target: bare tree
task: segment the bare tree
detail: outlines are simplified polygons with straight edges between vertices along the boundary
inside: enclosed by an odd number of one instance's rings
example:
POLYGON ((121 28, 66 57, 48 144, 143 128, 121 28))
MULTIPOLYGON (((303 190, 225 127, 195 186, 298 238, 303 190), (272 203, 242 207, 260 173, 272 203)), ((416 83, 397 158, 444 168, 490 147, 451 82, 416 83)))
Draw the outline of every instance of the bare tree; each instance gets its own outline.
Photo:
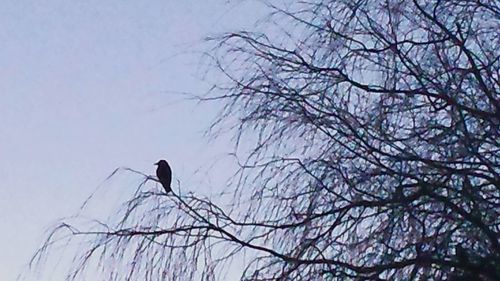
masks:
POLYGON ((311 0, 275 7, 267 22, 273 24, 266 33, 238 32, 211 39, 218 45, 211 55, 227 80, 202 99, 223 101, 225 106, 213 128, 233 128, 240 171, 217 201, 191 194, 162 196, 141 185, 115 221, 96 224, 86 231, 66 222, 55 230, 35 259, 48 255, 55 238, 69 232, 68 239, 90 240, 87 248, 76 256, 74 270, 67 279, 77 279, 84 271, 100 269, 104 280, 221 280, 237 272, 240 280, 472 280, 500 280, 499 218, 500 214, 500 47, 500 9, 498 1, 488 0, 411 1, 397 0, 311 0))

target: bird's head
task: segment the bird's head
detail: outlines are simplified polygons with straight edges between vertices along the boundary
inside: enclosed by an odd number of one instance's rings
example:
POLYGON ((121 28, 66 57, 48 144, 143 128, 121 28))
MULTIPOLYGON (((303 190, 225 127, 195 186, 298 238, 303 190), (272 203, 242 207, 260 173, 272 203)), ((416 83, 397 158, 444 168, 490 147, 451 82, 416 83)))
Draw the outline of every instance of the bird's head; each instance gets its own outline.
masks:
POLYGON ((162 166, 167 164, 166 160, 160 160, 153 165, 155 165, 162 166))

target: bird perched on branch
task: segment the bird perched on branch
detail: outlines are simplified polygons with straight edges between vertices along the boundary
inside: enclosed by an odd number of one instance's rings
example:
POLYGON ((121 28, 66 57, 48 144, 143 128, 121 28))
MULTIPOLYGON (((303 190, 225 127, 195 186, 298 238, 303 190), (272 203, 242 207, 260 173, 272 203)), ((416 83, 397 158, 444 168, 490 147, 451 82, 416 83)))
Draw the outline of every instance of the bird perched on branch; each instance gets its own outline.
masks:
POLYGON ((167 194, 171 191, 172 172, 170 167, 166 160, 161 160, 154 164, 158 166, 156 172, 156 174, 160 183, 161 183, 165 190, 167 194))

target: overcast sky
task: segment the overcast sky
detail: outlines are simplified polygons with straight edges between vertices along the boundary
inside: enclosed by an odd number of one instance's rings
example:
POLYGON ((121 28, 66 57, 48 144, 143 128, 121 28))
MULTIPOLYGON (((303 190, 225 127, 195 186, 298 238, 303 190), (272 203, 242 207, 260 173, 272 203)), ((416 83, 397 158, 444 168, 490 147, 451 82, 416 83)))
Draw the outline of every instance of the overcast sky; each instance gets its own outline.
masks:
MULTIPOLYGON (((261 5, 244 1, 205 0, 163 1, 35 1, 13 0, 0 2, 0 273, 0 280, 14 280, 46 235, 45 231, 59 218, 73 214, 85 199, 115 168, 125 166, 153 174, 155 167, 151 164, 162 158, 167 158, 173 166, 174 177, 185 182, 208 182, 212 179, 201 170, 210 165, 214 155, 224 154, 225 148, 209 146, 201 134, 218 107, 198 106, 182 100, 178 92, 201 94, 210 86, 210 81, 203 81, 200 61, 203 37, 221 32, 250 28, 264 10, 261 5)), ((209 187, 209 183, 199 186, 209 187)))

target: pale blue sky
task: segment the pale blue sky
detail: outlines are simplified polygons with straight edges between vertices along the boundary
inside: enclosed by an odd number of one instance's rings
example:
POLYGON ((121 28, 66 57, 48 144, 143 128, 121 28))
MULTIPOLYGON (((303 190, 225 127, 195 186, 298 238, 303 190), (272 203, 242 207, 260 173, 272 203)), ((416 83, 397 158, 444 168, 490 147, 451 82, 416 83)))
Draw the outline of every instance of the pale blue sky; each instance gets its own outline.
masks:
POLYGON ((174 176, 186 182, 207 181, 202 172, 196 175, 194 170, 211 165, 212 155, 225 153, 222 147, 207 147, 202 131, 218 108, 183 102, 174 92, 189 92, 201 94, 208 88, 210 81, 202 81, 199 50, 203 50, 202 38, 208 35, 250 27, 264 10, 261 5, 244 1, 205 0, 165 1, 35 1, 14 0, 0 2, 0 271, 0 280, 14 280, 42 240, 45 230, 59 218, 74 213, 82 202, 114 168, 125 166, 151 173, 155 170, 152 163, 162 157, 167 157, 174 169, 174 176))

